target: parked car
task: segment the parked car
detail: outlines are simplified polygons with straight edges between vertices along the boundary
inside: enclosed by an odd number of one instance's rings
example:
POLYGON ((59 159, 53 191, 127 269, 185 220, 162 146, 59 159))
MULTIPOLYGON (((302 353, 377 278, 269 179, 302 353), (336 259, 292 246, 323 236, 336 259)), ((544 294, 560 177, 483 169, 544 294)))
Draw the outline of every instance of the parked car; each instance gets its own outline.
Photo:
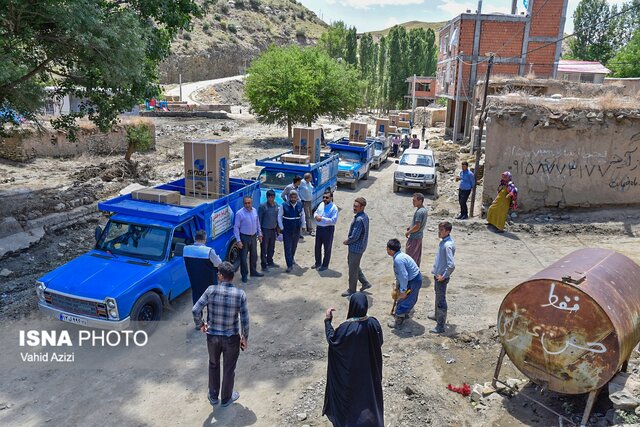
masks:
POLYGON ((437 173, 436 168, 438 164, 435 160, 432 150, 424 149, 406 149, 400 159, 394 162, 399 165, 394 173, 393 191, 398 192, 402 188, 426 190, 433 195, 437 195, 437 173))
MULTIPOLYGON (((130 325, 140 329, 153 330, 161 318, 164 307, 191 287, 182 255, 183 246, 193 243, 196 230, 202 229, 207 232, 207 244, 222 258, 239 266, 239 253, 233 233, 233 220, 235 212, 242 208, 245 195, 252 197, 256 206, 260 196, 259 182, 230 177, 230 194, 211 200, 205 200, 181 197, 180 205, 133 199, 129 193, 97 204, 100 210, 112 214, 104 229, 96 227, 96 247, 39 278, 36 283, 40 310, 59 320, 89 327, 118 330, 127 329, 130 325)), ((185 180, 181 179, 155 187, 164 190, 176 190, 185 196, 185 180)))

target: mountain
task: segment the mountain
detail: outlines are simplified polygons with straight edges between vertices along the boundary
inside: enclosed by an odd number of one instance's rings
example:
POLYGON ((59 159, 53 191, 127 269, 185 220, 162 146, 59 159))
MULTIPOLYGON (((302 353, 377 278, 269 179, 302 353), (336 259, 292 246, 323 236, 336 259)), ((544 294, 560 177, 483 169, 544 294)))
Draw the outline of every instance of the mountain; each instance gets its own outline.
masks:
MULTIPOLYGON (((406 29, 407 31, 414 28, 422 28, 426 30, 430 28, 435 32, 436 36, 436 41, 438 38, 439 30, 449 21, 435 22, 411 21, 403 23, 398 24, 406 29)), ((383 36, 387 37, 392 27, 382 30, 370 32, 376 41, 383 36)))
POLYGON ((172 44, 172 54, 160 65, 160 81, 165 84, 177 83, 181 73, 183 82, 206 80, 242 74, 251 61, 272 44, 281 45, 297 44, 304 45, 313 45, 328 26, 313 13, 295 0, 202 0, 198 1, 206 12, 204 18, 194 19, 191 30, 180 34, 172 44))

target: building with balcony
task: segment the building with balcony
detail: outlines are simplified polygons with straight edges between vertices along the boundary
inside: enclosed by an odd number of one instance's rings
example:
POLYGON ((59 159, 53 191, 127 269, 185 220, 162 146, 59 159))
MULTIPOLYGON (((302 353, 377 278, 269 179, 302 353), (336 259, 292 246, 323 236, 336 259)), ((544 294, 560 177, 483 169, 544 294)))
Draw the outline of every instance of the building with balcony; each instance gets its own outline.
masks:
POLYGON ((525 11, 518 15, 517 0, 512 0, 510 14, 494 13, 482 14, 482 0, 478 0, 477 10, 473 13, 469 10, 448 22, 439 32, 439 51, 438 55, 436 96, 448 98, 447 108, 446 131, 455 140, 470 136, 474 114, 479 105, 475 105, 473 92, 477 81, 484 80, 490 55, 494 55, 493 75, 520 76, 534 75, 543 78, 556 78, 557 66, 561 53, 562 41, 568 0, 529 0, 525 11))
POLYGON ((436 98, 436 81, 435 77, 415 76, 410 76, 405 81, 408 86, 407 95, 404 96, 404 104, 407 109, 411 109, 413 107, 420 107, 427 106, 434 102, 436 98), (415 98, 415 106, 413 102, 415 98))

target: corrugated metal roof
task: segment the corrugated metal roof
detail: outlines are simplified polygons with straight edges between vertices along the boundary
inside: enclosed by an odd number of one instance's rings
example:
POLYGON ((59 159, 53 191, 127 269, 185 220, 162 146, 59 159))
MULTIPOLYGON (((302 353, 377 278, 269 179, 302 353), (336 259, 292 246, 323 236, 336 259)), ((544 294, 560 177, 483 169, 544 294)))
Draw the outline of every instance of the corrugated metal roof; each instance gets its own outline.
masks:
POLYGON ((608 74, 612 72, 600 63, 596 61, 589 61, 567 60, 560 60, 558 64, 558 72, 571 73, 583 73, 604 74, 608 74))

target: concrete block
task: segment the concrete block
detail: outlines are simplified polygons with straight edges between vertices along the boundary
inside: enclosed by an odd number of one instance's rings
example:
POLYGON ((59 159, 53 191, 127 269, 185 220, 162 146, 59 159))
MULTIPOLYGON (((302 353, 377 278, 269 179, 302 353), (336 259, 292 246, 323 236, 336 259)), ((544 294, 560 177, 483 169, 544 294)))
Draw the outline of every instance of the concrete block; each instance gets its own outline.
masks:
POLYGON ((45 233, 44 228, 41 227, 35 228, 25 232, 16 233, 6 237, 0 238, 0 259, 4 258, 5 256, 23 251, 37 243, 44 237, 45 233))

